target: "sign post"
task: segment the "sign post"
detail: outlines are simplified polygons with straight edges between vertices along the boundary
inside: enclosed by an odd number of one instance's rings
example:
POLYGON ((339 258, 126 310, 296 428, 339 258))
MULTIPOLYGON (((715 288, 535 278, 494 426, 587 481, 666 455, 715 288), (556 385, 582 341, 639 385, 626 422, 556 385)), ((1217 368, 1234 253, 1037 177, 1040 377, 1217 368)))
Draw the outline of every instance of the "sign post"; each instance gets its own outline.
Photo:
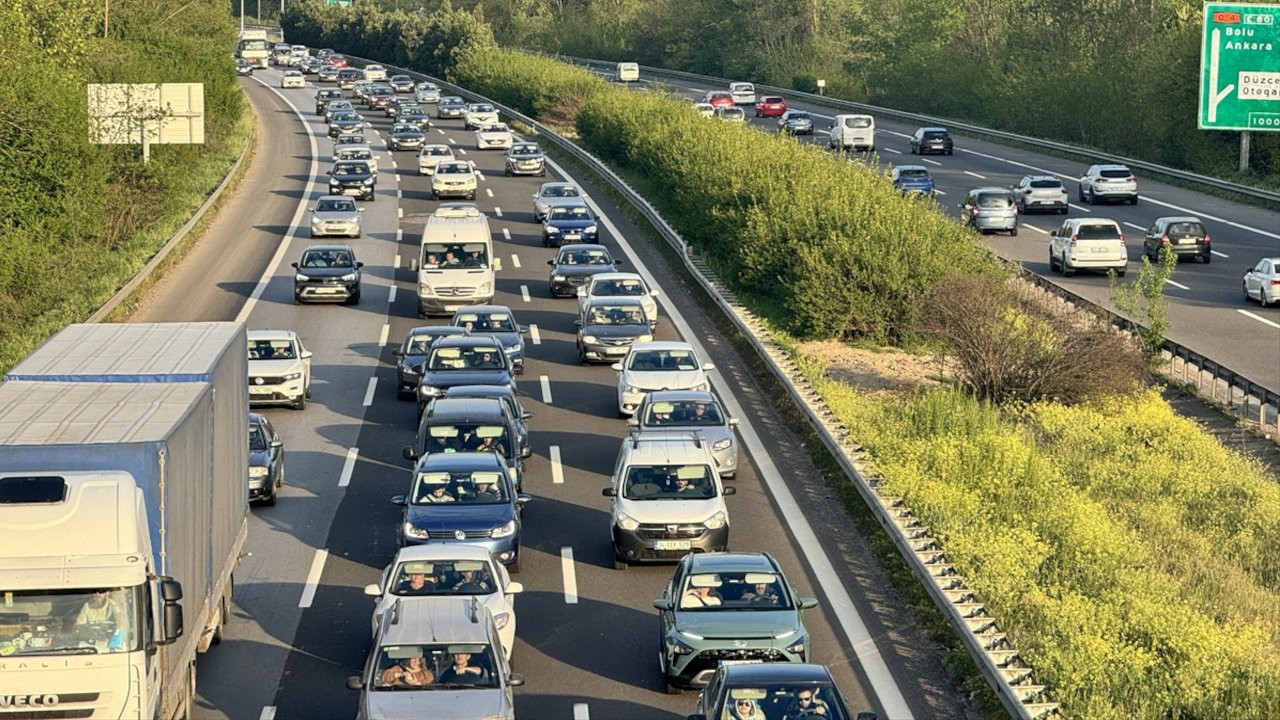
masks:
POLYGON ((1201 60, 1198 128, 1205 130, 1241 130, 1240 168, 1245 171, 1248 166, 1249 133, 1253 131, 1280 131, 1280 5, 1206 2, 1204 8, 1201 60))

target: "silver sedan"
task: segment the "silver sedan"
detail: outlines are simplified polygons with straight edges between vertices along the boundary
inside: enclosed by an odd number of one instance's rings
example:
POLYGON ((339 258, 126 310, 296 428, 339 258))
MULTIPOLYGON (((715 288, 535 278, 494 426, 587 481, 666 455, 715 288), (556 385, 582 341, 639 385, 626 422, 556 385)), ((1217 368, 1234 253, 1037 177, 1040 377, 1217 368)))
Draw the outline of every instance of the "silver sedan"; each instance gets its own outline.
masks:
POLYGON ((312 209, 311 220, 311 234, 313 238, 339 236, 359 238, 362 233, 361 215, 365 208, 358 208, 353 197, 327 195, 321 197, 312 209))

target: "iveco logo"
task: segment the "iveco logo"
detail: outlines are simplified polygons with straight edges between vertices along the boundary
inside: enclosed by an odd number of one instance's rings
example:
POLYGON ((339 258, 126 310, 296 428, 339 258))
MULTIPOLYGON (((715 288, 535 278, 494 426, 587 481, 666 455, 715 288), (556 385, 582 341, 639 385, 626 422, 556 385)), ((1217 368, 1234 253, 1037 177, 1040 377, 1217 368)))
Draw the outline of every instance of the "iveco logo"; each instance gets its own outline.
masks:
POLYGON ((265 381, 263 377, 255 377, 254 380, 255 384, 260 385, 264 385, 265 381))
POLYGON ((0 695, 0 709, 8 708, 27 707, 50 707, 58 705, 59 701, 59 696, 52 694, 48 694, 40 695, 37 694, 33 695, 0 695))
POLYGON ((455 533, 455 538, 458 540, 466 540, 466 532, 458 529, 455 533))

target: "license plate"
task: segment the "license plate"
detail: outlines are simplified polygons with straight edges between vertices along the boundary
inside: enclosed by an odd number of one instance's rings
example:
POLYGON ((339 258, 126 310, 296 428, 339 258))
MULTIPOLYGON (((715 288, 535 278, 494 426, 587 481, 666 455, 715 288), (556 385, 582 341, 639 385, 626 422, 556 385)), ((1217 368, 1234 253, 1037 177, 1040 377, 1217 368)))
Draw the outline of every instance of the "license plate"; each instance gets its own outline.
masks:
POLYGON ((655 550, 668 550, 672 551, 679 550, 687 550, 691 549, 691 541, 687 540, 654 540, 653 545, 655 550))
POLYGON ((249 391, 251 395, 260 395, 271 394, 272 390, 265 388, 259 388, 250 386, 249 391))
POLYGON ((1181 245, 1190 244, 1194 244, 1195 240, 1194 238, 1177 238, 1177 244, 1181 245))
POLYGON ((339 288, 318 288, 314 291, 320 294, 335 294, 341 291, 339 288))
POLYGON ((722 665, 734 665, 757 664, 762 664, 764 660, 754 659, 745 659, 743 660, 722 660, 720 661, 722 665))
POLYGON ((454 305, 445 305, 444 308, 447 311, 455 311, 465 306, 456 304, 454 305))
POLYGON ((577 240, 581 239, 581 234, 577 233, 566 233, 564 237, 567 240, 577 240))
POLYGON ((607 355, 624 355, 629 351, 629 347, 610 347, 605 349, 607 355))
POLYGON ((1094 247, 1089 250, 1093 253, 1097 253, 1106 252, 1108 249, 1104 247, 1094 247))

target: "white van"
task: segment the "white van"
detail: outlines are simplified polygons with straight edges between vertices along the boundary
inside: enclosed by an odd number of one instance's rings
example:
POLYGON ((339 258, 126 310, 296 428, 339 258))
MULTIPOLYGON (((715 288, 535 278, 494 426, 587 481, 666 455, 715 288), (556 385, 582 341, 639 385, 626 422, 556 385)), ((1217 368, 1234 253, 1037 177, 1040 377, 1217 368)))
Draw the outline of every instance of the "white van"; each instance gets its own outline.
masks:
POLYGON ((852 149, 856 150, 875 151, 875 122, 873 116, 854 114, 841 114, 834 117, 829 136, 828 147, 832 149, 843 151, 852 149))
POLYGON ((473 203, 444 203, 428 218, 421 241, 418 268, 418 316, 449 315, 462 306, 488 304, 494 296, 495 272, 501 269, 501 261, 493 255, 492 235, 487 217, 473 203))
POLYGON ((637 63, 631 62, 621 62, 616 65, 615 80, 618 82, 635 82, 639 81, 639 67, 637 63))

